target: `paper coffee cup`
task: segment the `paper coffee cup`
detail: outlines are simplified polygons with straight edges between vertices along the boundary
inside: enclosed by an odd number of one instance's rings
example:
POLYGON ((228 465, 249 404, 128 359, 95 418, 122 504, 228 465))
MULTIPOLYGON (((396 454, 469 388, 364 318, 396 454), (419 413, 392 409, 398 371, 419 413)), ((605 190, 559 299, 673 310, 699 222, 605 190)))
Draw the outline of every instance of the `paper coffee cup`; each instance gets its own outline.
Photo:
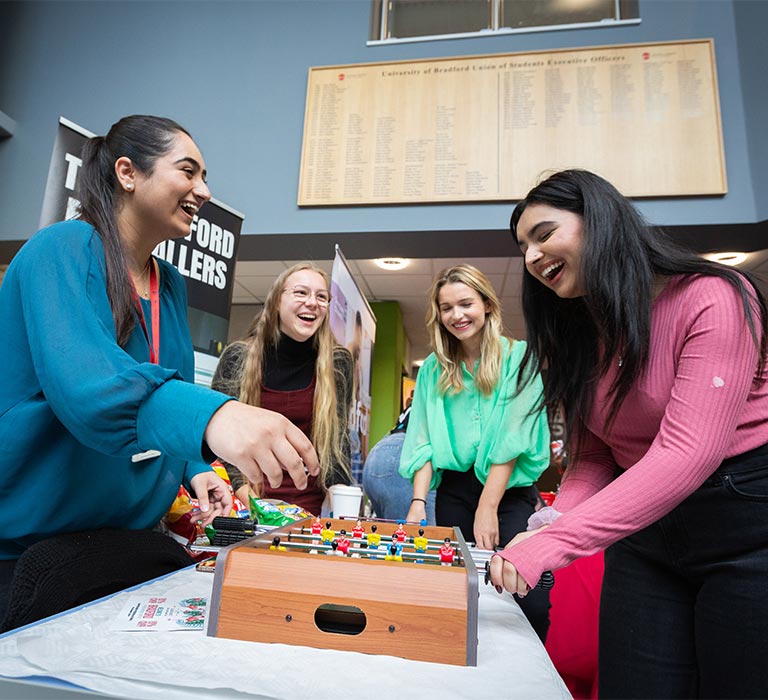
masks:
POLYGON ((332 513, 334 518, 345 517, 355 518, 359 516, 362 502, 362 497, 363 493, 361 487, 338 484, 330 487, 332 513))

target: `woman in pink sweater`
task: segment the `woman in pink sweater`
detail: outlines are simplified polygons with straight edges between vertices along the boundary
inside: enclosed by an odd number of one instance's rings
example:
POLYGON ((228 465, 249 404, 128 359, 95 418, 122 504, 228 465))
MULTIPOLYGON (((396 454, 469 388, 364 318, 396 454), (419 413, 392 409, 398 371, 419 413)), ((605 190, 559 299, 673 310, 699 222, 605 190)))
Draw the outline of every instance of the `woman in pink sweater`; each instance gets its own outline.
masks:
POLYGON ((523 304, 527 324, 528 354, 524 361, 546 366, 545 401, 565 409, 572 457, 555 503, 531 517, 528 531, 517 536, 492 560, 492 581, 498 587, 523 596, 545 571, 561 568, 573 560, 607 548, 600 620, 600 698, 768 698, 768 375, 766 371, 767 308, 765 300, 750 275, 702 259, 675 246, 658 231, 648 227, 631 203, 606 181, 587 171, 558 172, 534 188, 512 213, 511 228, 525 257, 523 304))

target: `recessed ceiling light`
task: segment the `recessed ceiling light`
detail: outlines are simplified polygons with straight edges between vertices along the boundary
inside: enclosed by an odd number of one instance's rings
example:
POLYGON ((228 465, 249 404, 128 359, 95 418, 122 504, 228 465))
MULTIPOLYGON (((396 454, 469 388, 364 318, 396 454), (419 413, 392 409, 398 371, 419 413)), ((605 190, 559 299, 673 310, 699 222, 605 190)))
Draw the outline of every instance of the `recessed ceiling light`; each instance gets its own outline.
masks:
POLYGON ((747 260, 747 254, 740 252, 722 252, 720 253, 716 253, 705 255, 707 259, 727 265, 732 266, 736 266, 741 264, 747 260))
POLYGON ((375 259, 374 262, 379 268, 387 270, 400 270, 408 266, 410 262, 408 259, 393 257, 383 258, 375 259))

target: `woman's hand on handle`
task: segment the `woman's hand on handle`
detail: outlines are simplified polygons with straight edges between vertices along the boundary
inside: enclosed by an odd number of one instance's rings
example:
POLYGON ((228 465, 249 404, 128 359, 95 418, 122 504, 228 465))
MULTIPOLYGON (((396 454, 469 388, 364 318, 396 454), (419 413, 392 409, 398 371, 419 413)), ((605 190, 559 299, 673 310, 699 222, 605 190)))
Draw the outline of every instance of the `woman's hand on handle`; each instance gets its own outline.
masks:
POLYGON ((251 482, 260 483, 263 474, 273 488, 279 487, 283 478, 283 470, 287 471, 297 488, 304 489, 307 484, 307 472, 315 477, 319 472, 319 463, 315 450, 306 435, 285 417, 277 413, 235 401, 228 401, 219 408, 209 421, 204 437, 209 447, 217 457, 236 466, 251 482))
MULTIPOLYGON (((530 591, 530 587, 525 580, 519 573, 514 565, 502 558, 501 556, 496 555, 491 558, 490 567, 490 575, 491 583, 496 587, 499 592, 506 590, 523 598, 530 591)), ((518 533, 503 549, 509 548, 524 541, 530 537, 547 528, 548 524, 535 530, 522 532, 518 533)))
POLYGON ((499 593, 505 590, 520 597, 524 597, 530 590, 530 588, 524 579, 517 571, 514 565, 503 559, 501 556, 495 555, 491 558, 490 567, 490 576, 491 582, 499 593))

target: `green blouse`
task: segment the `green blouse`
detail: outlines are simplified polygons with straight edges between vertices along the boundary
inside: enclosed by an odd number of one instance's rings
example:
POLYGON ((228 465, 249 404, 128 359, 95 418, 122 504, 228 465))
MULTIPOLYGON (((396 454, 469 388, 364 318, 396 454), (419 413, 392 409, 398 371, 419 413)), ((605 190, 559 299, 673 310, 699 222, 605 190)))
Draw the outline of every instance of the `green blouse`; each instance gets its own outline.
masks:
POLYGON ((443 395, 438 387, 441 368, 434 353, 426 359, 418 374, 408 428, 401 455, 399 473, 409 479, 430 460, 434 469, 430 489, 439 487, 443 470, 467 471, 472 467, 481 483, 485 483, 491 466, 517 460, 506 488, 529 486, 534 483, 549 464, 549 430, 545 410, 542 404, 543 388, 541 377, 537 374, 517 393, 517 372, 526 348, 526 342, 517 340, 512 343, 506 338, 502 338, 503 356, 500 380, 490 395, 484 395, 475 385, 474 378, 462 363, 464 388, 456 394, 450 390, 443 395))

